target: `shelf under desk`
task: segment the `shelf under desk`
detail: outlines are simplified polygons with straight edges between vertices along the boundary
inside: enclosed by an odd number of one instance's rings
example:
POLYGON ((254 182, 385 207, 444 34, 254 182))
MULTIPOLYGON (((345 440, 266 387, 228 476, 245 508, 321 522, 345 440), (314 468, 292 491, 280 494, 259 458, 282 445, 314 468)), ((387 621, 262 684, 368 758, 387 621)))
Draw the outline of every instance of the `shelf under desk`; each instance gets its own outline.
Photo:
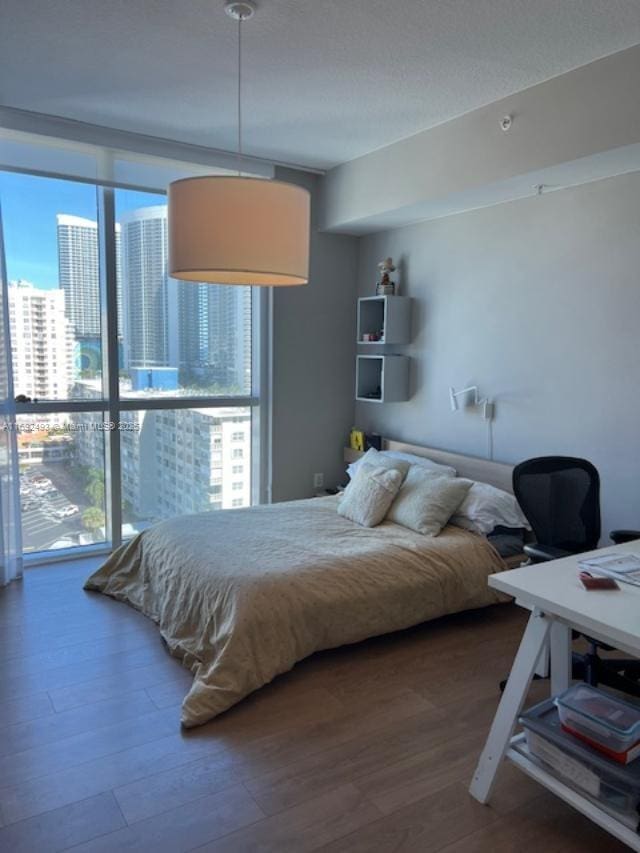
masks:
MULTIPOLYGON (((634 829, 609 810, 577 792, 531 759, 521 736, 513 734, 538 662, 548 648, 551 673, 550 684, 552 696, 569 687, 571 676, 571 632, 575 629, 615 647, 632 656, 640 657, 640 588, 622 584, 620 591, 586 591, 578 579, 578 561, 588 555, 582 554, 542 564, 536 564, 490 576, 489 585, 514 597, 519 605, 532 611, 470 787, 470 792, 479 802, 488 803, 502 759, 506 758, 544 786, 634 850, 640 851, 640 837, 634 829)), ((591 554, 640 552, 640 542, 630 542, 591 554)))

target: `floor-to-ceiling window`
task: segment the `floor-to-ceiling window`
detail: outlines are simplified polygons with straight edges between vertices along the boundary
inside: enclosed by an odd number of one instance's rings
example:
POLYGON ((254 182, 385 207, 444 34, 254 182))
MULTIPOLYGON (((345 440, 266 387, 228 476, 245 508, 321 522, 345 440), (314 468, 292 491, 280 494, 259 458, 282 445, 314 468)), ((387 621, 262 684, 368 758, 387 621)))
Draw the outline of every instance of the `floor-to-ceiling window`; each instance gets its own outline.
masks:
POLYGON ((169 278, 167 263, 167 206, 163 194, 0 170, 13 378, 17 414, 14 427, 17 435, 22 535, 25 554, 43 555, 55 550, 113 546, 157 520, 181 514, 247 506, 256 500, 260 419, 259 360, 260 294, 251 288, 184 283, 169 278))

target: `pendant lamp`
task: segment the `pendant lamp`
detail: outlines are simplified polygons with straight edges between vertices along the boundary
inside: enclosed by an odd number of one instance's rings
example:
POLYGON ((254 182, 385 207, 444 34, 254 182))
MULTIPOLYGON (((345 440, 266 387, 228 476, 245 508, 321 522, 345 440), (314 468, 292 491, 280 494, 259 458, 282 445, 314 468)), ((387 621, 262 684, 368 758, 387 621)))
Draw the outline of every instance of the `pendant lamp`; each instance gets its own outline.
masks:
POLYGON ((242 25, 255 14, 254 2, 227 2, 224 11, 238 22, 238 149, 239 167, 237 176, 207 176, 181 179, 170 184, 168 194, 169 258, 170 276, 181 280, 229 285, 291 286, 308 283, 309 265, 310 195, 306 189, 285 182, 242 176, 242 107, 241 98, 242 68, 242 25))

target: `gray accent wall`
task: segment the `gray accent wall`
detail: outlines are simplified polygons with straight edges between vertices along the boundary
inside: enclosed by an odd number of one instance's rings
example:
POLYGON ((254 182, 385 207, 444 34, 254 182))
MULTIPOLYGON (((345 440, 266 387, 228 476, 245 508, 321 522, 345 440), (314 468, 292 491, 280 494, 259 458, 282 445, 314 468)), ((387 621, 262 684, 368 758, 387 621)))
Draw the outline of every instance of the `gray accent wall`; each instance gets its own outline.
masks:
POLYGON ((273 288, 272 448, 272 500, 279 501, 313 496, 313 473, 324 472, 326 486, 334 486, 344 479, 342 449, 352 424, 354 400, 353 391, 356 309, 357 238, 320 232, 316 226, 317 177, 292 170, 277 169, 276 178, 305 185, 312 191, 312 217, 309 285, 304 286, 273 288))
MULTIPOLYGON (((411 401, 394 404, 359 403, 355 405, 356 425, 393 438, 479 456, 489 455, 488 423, 473 409, 450 410, 447 387, 475 384, 495 401, 495 419, 492 425, 494 459, 514 463, 534 455, 563 454, 588 457, 599 468, 602 479, 603 533, 620 526, 640 527, 640 173, 635 173, 364 237, 359 242, 358 294, 374 294, 377 262, 389 254, 400 263, 400 293, 414 297, 412 344, 390 350, 411 355, 411 401)), ((345 300, 334 305, 335 342, 344 329, 345 300)), ((340 367, 337 358, 326 371, 316 372, 318 384, 340 367)), ((341 357, 348 355, 349 344, 339 343, 341 357)), ((339 431, 348 423, 341 407, 339 431)), ((355 335, 355 322, 350 314, 352 340, 355 335)), ((297 341, 308 353, 309 341, 297 341)))

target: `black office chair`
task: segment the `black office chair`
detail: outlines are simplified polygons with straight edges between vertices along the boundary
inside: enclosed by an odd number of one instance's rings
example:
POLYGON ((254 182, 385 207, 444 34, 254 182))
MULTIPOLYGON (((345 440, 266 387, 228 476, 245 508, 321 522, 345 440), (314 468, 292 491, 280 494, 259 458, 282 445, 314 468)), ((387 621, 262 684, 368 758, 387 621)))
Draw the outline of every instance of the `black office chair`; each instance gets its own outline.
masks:
MULTIPOLYGON (((551 456, 530 459, 518 464, 513 471, 513 491, 532 528, 537 541, 524 545, 524 551, 534 563, 548 561, 596 549, 601 535, 600 505, 599 501, 600 481, 597 469, 587 460, 569 457, 551 456)), ((598 648, 611 651, 611 647, 586 637, 590 647, 588 653, 583 655, 574 652, 572 674, 574 679, 582 679, 594 687, 601 683, 636 696, 640 697, 640 661, 598 657, 598 648)), ((640 539, 640 531, 628 530, 617 530, 610 533, 615 544, 640 539)))

